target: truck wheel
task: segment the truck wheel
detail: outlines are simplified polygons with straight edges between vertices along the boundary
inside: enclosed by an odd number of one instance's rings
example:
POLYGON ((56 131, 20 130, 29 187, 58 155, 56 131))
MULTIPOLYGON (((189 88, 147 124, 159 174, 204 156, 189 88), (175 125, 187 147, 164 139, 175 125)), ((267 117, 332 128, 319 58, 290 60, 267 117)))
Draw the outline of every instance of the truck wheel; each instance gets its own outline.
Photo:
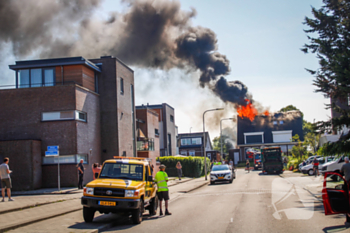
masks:
POLYGON ((308 175, 310 176, 314 175, 314 173, 313 169, 309 169, 311 170, 308 170, 308 175))
POLYGON ((346 216, 346 222, 349 223, 350 223, 350 213, 347 213, 346 216))
POLYGON ((132 211, 132 222, 135 224, 140 224, 142 220, 142 216, 144 207, 143 200, 141 200, 140 206, 141 207, 137 209, 132 211))
POLYGON ((149 209, 149 213, 151 216, 156 214, 158 206, 158 199, 157 195, 153 198, 152 198, 149 209))
POLYGON ((83 217, 85 222, 88 223, 92 222, 94 217, 95 211, 95 209, 89 208, 84 206, 83 209, 83 217))

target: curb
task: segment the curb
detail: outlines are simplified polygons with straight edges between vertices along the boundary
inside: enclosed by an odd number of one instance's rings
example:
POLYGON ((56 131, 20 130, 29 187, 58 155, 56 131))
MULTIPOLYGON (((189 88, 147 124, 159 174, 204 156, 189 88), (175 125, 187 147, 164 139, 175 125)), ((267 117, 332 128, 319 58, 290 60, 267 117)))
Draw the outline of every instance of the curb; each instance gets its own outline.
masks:
POLYGON ((113 227, 115 224, 116 223, 107 223, 107 224, 100 226, 95 229, 88 232, 89 233, 100 233, 100 232, 108 229, 113 227))
POLYGON ((177 184, 168 185, 168 187, 170 187, 180 184, 193 180, 195 178, 189 178, 191 179, 187 179, 183 181, 176 183, 177 184))
POLYGON ((11 213, 9 212, 14 212, 27 209, 35 207, 44 206, 42 205, 52 204, 63 201, 67 201, 76 199, 80 199, 82 197, 77 197, 79 198, 74 198, 62 200, 51 201, 42 203, 37 203, 32 205, 28 205, 23 207, 20 207, 12 209, 1 211, 0 209, 0 215, 2 214, 11 213))
POLYGON ((56 214, 44 217, 44 218, 37 219, 30 221, 25 222, 18 224, 11 225, 3 228, 0 228, 0 233, 4 232, 18 228, 32 224, 38 222, 46 220, 52 218, 60 216, 77 211, 81 210, 83 208, 81 207, 70 210, 63 213, 56 214))
POLYGON ((188 193, 200 188, 210 183, 208 182, 210 181, 207 181, 202 184, 191 189, 184 192, 184 193, 188 193))

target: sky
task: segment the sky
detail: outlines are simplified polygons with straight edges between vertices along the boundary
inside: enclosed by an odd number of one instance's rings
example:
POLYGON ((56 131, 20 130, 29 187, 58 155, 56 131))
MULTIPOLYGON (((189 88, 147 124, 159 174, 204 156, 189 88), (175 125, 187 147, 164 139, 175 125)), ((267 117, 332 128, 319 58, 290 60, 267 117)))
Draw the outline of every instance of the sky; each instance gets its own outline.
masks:
MULTIPOLYGON (((308 28, 303 23, 305 16, 312 17, 311 6, 319 9, 322 4, 322 0, 232 0, 228 1, 220 0, 215 1, 203 0, 180 1, 183 10, 196 9, 197 15, 193 21, 193 25, 211 28, 217 35, 219 47, 219 52, 227 56, 230 61, 231 72, 226 78, 231 81, 238 80, 242 81, 256 100, 273 112, 291 104, 300 109, 304 114, 304 119, 310 122, 323 120, 327 120, 330 116, 330 110, 326 110, 324 104, 328 104, 329 100, 320 93, 315 93, 315 88, 312 84, 314 78, 305 69, 318 69, 318 61, 314 54, 305 54, 299 49, 308 42, 306 34, 303 30, 308 28)), ((175 120, 180 133, 203 131, 201 110, 219 107, 225 107, 220 100, 212 95, 209 90, 200 88, 197 83, 181 77, 190 74, 183 74, 179 71, 173 70, 169 72, 153 72, 135 68, 136 104, 156 104, 164 101, 175 108, 175 120), (150 82, 160 89, 153 88, 151 93, 146 93, 149 88, 142 85, 150 82)), ((206 124, 210 131, 211 139, 219 135, 220 130, 217 123, 212 125, 210 114, 216 113, 206 113, 206 124)), ((121 5, 115 1, 111 0, 104 3, 105 13, 110 9, 122 9, 121 5)), ((230 110, 224 113, 222 118, 228 118, 235 117, 234 111, 230 110)), ((229 121, 222 121, 223 127, 231 127, 235 126, 229 121)))
MULTIPOLYGON (((311 6, 319 9, 322 4, 321 0, 211 0, 181 0, 181 8, 187 12, 194 8, 198 14, 192 19, 193 26, 200 26, 209 28, 216 33, 218 41, 218 51, 222 54, 226 55, 230 62, 230 73, 225 77, 230 81, 239 80, 247 86, 255 101, 259 102, 262 106, 274 112, 288 105, 294 105, 304 113, 304 119, 310 122, 326 120, 330 117, 330 110, 326 110, 324 104, 329 104, 329 99, 324 98, 322 94, 314 92, 315 88, 312 84, 314 78, 305 69, 318 69, 318 61, 314 54, 305 54, 299 50, 308 41, 304 29, 308 29, 303 23, 305 16, 312 17, 311 6)), ((236 117, 235 110, 226 105, 207 88, 201 88, 198 81, 200 73, 195 71, 190 72, 176 68, 166 71, 162 70, 148 69, 131 66, 135 73, 135 85, 136 105, 166 103, 175 108, 175 121, 180 133, 199 132, 203 130, 202 117, 205 110, 215 108, 224 107, 225 111, 217 112, 208 112, 205 116, 205 127, 209 132, 212 139, 220 134, 220 119, 236 117)), ((99 17, 107 19, 111 11, 124 12, 128 10, 127 3, 115 0, 105 0, 95 14, 99 17)), ((14 73, 8 69, 8 64, 14 64, 16 57, 8 50, 3 48, 3 52, 8 54, 5 60, 0 62, 2 84, 12 84, 14 73)), ((224 120, 222 128, 235 126, 233 122, 224 120)), ((33 54, 27 58, 35 58, 37 54, 33 54)))

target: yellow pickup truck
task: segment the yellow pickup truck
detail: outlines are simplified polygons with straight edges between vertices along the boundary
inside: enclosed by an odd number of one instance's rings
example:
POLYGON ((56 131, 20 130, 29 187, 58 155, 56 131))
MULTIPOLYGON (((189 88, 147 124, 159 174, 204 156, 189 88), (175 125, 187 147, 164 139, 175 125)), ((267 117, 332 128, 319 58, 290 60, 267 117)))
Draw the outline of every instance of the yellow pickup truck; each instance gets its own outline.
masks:
POLYGON ((84 189, 83 196, 81 199, 81 203, 83 206, 83 216, 85 222, 92 222, 96 211, 106 214, 111 213, 126 212, 131 214, 133 223, 136 224, 140 224, 142 220, 142 215, 146 208, 149 210, 150 215, 155 215, 158 207, 158 199, 156 193, 157 188, 153 181, 150 165, 148 160, 144 158, 130 157, 114 157, 114 159, 106 160, 103 164, 103 166, 97 179, 88 183, 84 189))

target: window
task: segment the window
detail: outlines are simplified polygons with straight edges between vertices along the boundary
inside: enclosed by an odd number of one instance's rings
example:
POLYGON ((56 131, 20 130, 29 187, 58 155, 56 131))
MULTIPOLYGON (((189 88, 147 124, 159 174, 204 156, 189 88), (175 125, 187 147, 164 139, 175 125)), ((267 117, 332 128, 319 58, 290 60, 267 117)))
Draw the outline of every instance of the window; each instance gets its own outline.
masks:
POLYGON ((189 156, 195 156, 195 151, 194 150, 190 150, 189 152, 189 156))
POLYGON ((202 143, 202 142, 201 138, 192 138, 192 145, 201 145, 202 143))
POLYGON ((36 69, 26 69, 18 70, 17 73, 17 78, 18 88, 38 87, 45 86, 54 86, 55 84, 55 72, 54 68, 47 68, 43 69, 39 68, 34 68, 36 69))
POLYGON ((257 144, 264 143, 264 132, 251 132, 247 133, 244 133, 244 136, 245 144, 252 144, 259 143, 257 144))
POLYGON ((120 92, 123 96, 124 92, 124 82, 123 78, 120 78, 120 92))
POLYGON ((277 121, 273 121, 273 125, 277 125, 277 121))
POLYGON ((284 122, 282 119, 279 123, 282 125, 284 122))
POLYGON ((187 156, 187 151, 186 150, 182 150, 181 149, 180 154, 183 155, 187 156))
POLYGON ((76 155, 71 155, 55 156, 51 156, 43 157, 42 164, 47 164, 45 165, 52 164, 57 164, 59 158, 59 163, 62 164, 76 164, 82 159, 84 160, 83 164, 88 164, 88 158, 87 154, 74 154, 76 155))
POLYGON ((181 145, 185 146, 186 145, 191 145, 191 139, 189 138, 183 138, 185 139, 181 139, 181 145))
POLYGON ((174 122, 174 118, 173 115, 170 115, 170 121, 173 122, 174 122))
POLYGON ((159 136, 159 130, 157 129, 155 129, 155 136, 159 136))
POLYGON ((292 138, 292 130, 286 130, 282 131, 272 131, 273 141, 274 143, 279 142, 290 142, 292 138))
POLYGON ((85 122, 87 121, 87 115, 85 112, 81 112, 76 110, 71 110, 73 111, 66 111, 48 112, 43 112, 42 115, 42 121, 51 121, 68 120, 79 120, 85 122))
POLYGON ((102 178, 120 179, 137 180, 143 180, 143 167, 142 165, 134 164, 130 164, 110 163, 105 163, 102 169, 99 177, 102 178))

